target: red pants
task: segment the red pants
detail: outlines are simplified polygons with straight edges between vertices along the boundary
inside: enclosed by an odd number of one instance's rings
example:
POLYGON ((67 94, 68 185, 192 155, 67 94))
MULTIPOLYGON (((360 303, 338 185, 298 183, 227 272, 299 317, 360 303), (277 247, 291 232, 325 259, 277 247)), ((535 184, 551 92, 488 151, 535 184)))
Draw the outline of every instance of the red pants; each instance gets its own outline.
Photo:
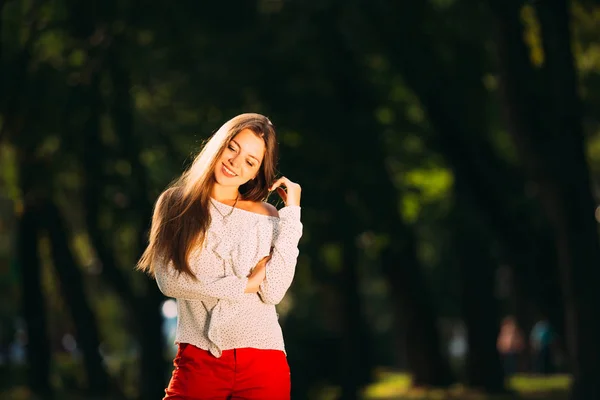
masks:
POLYGON ((290 372, 285 353, 278 350, 263 350, 251 348, 224 350, 221 357, 217 358, 207 351, 186 343, 181 343, 174 361, 174 369, 164 400, 289 400, 291 387, 290 372))

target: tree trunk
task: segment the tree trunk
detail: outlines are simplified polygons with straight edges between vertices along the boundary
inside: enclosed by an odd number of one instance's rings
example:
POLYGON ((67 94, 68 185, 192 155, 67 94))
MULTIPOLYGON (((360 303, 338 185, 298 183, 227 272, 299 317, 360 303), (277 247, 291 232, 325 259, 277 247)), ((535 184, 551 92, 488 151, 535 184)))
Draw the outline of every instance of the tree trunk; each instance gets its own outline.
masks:
POLYGON ((522 28, 519 21, 519 2, 490 2, 499 27, 498 51, 504 103, 508 118, 509 129, 518 145, 529 174, 538 185, 540 201, 553 227, 558 254, 565 311, 567 343, 573 374, 572 399, 600 398, 600 383, 594 376, 600 368, 600 351, 597 339, 600 335, 600 323, 597 318, 600 305, 600 293, 596 288, 600 275, 596 267, 600 262, 600 247, 596 222, 594 218, 595 202, 591 193, 589 172, 585 159, 581 118, 581 107, 576 88, 576 78, 569 41, 568 9, 565 1, 546 2, 538 7, 547 63, 543 71, 542 82, 538 87, 532 87, 534 73, 528 59, 527 49, 522 41, 522 28), (533 108, 532 104, 544 104, 545 109, 533 108))
POLYGON ((40 213, 35 206, 26 201, 24 211, 20 217, 18 239, 18 255, 21 273, 22 301, 23 313, 26 324, 27 340, 26 354, 27 354, 29 386, 34 393, 42 398, 52 397, 52 393, 49 376, 50 372, 51 352, 47 329, 47 318, 40 273, 41 265, 39 255, 38 240, 40 213))
POLYGON ((85 294, 82 275, 70 249, 68 236, 59 211, 53 203, 47 201, 42 210, 42 220, 49 236, 53 261, 60 284, 61 291, 71 312, 72 320, 76 329, 76 337, 83 356, 84 367, 86 374, 89 394, 93 396, 105 395, 109 393, 109 377, 99 351, 100 342, 97 322, 85 294))
MULTIPOLYGON (((445 64, 432 45, 434 39, 422 31, 421 26, 428 12, 426 2, 412 14, 400 5, 396 6, 383 6, 378 7, 373 3, 366 6, 378 28, 379 38, 389 51, 391 64, 402 73, 408 85, 418 97, 436 135, 426 138, 429 145, 444 155, 454 172, 457 180, 462 180, 477 209, 502 243, 514 278, 518 304, 516 310, 521 321, 525 321, 527 317, 524 312, 534 300, 527 292, 531 287, 531 267, 533 256, 530 237, 531 228, 522 222, 510 208, 515 197, 506 195, 497 187, 509 187, 511 192, 522 196, 522 188, 516 174, 500 161, 482 134, 487 129, 481 118, 485 113, 482 107, 486 98, 480 79, 481 71, 474 62, 467 71, 453 75, 445 71, 452 71, 454 66, 445 64), (391 16, 399 14, 410 16, 403 25, 396 23, 391 16), (400 37, 411 37, 410 48, 406 47, 400 37), (443 65, 447 70, 441 72, 432 68, 443 65), (439 92, 440 86, 448 89, 439 92), (418 52, 413 51, 417 42, 418 52)), ((500 375, 478 379, 485 389, 494 392, 498 391, 502 377, 496 355, 488 352, 484 359, 492 360, 489 368, 500 375)), ((491 343, 490 351, 495 352, 496 330, 492 328, 496 322, 489 322, 483 330, 478 326, 472 327, 487 337, 470 339, 481 340, 481 347, 491 343)), ((467 280, 464 289, 469 293, 478 288, 472 288, 471 274, 465 271, 464 276, 467 280)), ((466 310, 472 319, 482 311, 471 305, 466 310)), ((476 373, 479 360, 471 360, 475 367, 471 370, 476 373)), ((493 304, 488 298, 488 305, 493 304)))
MULTIPOLYGON (((600 398, 600 383, 596 376, 600 366, 600 346, 597 341, 600 336, 600 293, 597 289, 600 273, 596 267, 600 262, 600 239, 594 214, 597 205, 592 192, 590 174, 586 159, 582 118, 583 108, 578 92, 578 81, 572 52, 569 4, 566 0, 557 0, 536 5, 540 20, 548 72, 552 115, 555 121, 553 134, 559 138, 555 154, 566 158, 558 161, 556 156, 549 159, 550 168, 557 180, 564 206, 560 220, 555 222, 565 230, 566 247, 560 254, 566 261, 560 266, 565 295, 568 347, 571 353, 574 380, 571 395, 572 399, 600 398)), ((545 138, 539 137, 538 146, 545 138)))
POLYGON ((495 262, 491 254, 492 240, 482 219, 473 210, 469 196, 465 195, 464 184, 459 178, 455 185, 455 194, 452 224, 452 236, 462 283, 462 303, 463 315, 468 334, 468 351, 466 363, 467 384, 473 387, 482 388, 488 393, 505 393, 504 382, 504 373, 496 347, 496 341, 499 331, 499 321, 497 309, 497 302, 494 296, 494 280, 495 262))
MULTIPOLYGON (((368 176, 362 180, 351 179, 345 182, 344 188, 352 188, 361 195, 348 196, 355 203, 348 211, 356 221, 355 236, 369 229, 389 235, 391 242, 382 259, 384 275, 390 284, 397 335, 403 336, 408 368, 412 375, 414 384, 418 386, 433 386, 442 387, 450 385, 453 379, 447 359, 442 352, 442 345, 439 334, 435 309, 430 299, 430 292, 421 270, 421 265, 416 255, 416 239, 411 228, 406 225, 398 211, 399 196, 386 164, 386 155, 382 141, 378 136, 372 146, 363 146, 362 141, 352 140, 348 142, 350 153, 345 159, 346 176, 368 176)), ((338 139, 346 142, 348 132, 355 132, 359 136, 364 132, 379 132, 382 128, 373 118, 377 104, 370 82, 364 79, 366 73, 348 43, 351 39, 335 33, 331 37, 338 40, 331 44, 333 60, 344 60, 343 65, 337 65, 330 78, 336 90, 341 119, 349 118, 350 124, 338 131, 344 135, 338 139)))
POLYGON ((369 339, 369 333, 366 326, 363 303, 361 297, 360 277, 358 271, 358 258, 355 237, 346 231, 342 247, 342 267, 340 284, 344 299, 342 312, 344 313, 343 324, 344 337, 342 339, 341 353, 342 383, 342 394, 341 398, 351 400, 359 399, 359 389, 372 381, 372 354, 371 343, 369 339))
MULTIPOLYGON (((88 87, 80 87, 76 92, 76 101, 88 107, 88 115, 83 125, 72 128, 84 131, 81 157, 84 168, 84 183, 83 187, 85 219, 91 241, 102 266, 102 277, 124 302, 132 319, 136 337, 140 344, 141 354, 139 366, 140 398, 159 398, 164 395, 166 366, 163 355, 162 321, 160 307, 164 298, 153 281, 147 280, 145 289, 141 296, 137 296, 125 274, 120 267, 111 246, 99 224, 104 185, 106 178, 103 172, 105 160, 111 152, 100 140, 100 116, 104 109, 103 99, 99 90, 99 76, 93 75, 88 87)), ((145 226, 150 222, 152 207, 147 197, 147 186, 139 158, 139 146, 132 146, 136 139, 132 138, 133 121, 128 78, 124 80, 121 69, 116 75, 113 63, 111 72, 113 79, 115 105, 111 108, 116 130, 124 147, 123 153, 132 166, 133 173, 132 182, 136 183, 129 194, 140 219, 139 239, 134 254, 141 255, 142 241, 146 236, 145 226)), ((117 55, 111 52, 111 58, 115 64, 117 55)))
POLYGON ((161 398, 164 396, 166 372, 165 369, 164 350, 165 346, 162 334, 162 327, 161 306, 164 298, 157 289, 151 288, 152 292, 141 298, 138 304, 139 326, 138 337, 140 341, 141 354, 140 363, 140 399, 161 398))
POLYGON ((433 305, 416 255, 416 241, 413 234, 408 231, 403 234, 392 236, 390 245, 383 254, 384 273, 390 285, 390 290, 395 310, 394 316, 398 332, 404 335, 407 364, 415 386, 425 386, 444 387, 449 385, 453 382, 447 359, 443 354, 433 305))
MULTIPOLYGON (((131 166, 133 183, 130 187, 131 204, 135 205, 134 211, 137 211, 139 227, 136 245, 136 255, 140 258, 147 243, 148 233, 147 229, 151 220, 153 209, 153 205, 149 198, 149 190, 148 177, 140 157, 142 145, 142 138, 135 136, 134 117, 134 101, 131 95, 131 77, 129 72, 122 64, 122 60, 126 58, 124 45, 126 38, 121 37, 112 48, 112 54, 110 66, 110 72, 114 90, 111 111, 115 129, 120 139, 124 155, 131 166)), ((140 319, 138 327, 142 354, 140 378, 143 383, 141 398, 158 398, 164 394, 166 365, 163 355, 165 345, 162 333, 162 316, 160 308, 164 298, 153 280, 146 279, 143 294, 137 302, 137 308, 140 319)))

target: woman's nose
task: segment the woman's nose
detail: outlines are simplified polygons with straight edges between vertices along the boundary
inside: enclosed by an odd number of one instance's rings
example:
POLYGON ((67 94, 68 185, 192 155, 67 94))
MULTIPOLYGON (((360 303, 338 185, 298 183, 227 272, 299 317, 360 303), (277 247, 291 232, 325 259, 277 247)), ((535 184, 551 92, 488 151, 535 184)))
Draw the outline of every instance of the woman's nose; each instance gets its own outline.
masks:
POLYGON ((236 155, 234 155, 230 157, 229 160, 230 165, 237 167, 238 160, 238 156, 236 155))

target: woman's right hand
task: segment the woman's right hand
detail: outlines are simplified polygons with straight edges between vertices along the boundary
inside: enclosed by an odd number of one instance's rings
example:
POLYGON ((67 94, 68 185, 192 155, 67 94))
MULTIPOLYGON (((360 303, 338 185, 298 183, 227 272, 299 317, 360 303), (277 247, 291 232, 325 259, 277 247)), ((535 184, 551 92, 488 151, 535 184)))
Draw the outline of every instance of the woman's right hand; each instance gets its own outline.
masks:
POLYGON ((266 263, 270 260, 271 256, 269 255, 260 260, 256 266, 252 270, 252 271, 248 277, 248 283, 246 288, 245 293, 257 293, 259 289, 260 285, 266 277, 266 263))
POLYGON ((285 206, 300 206, 301 190, 301 186, 285 177, 281 177, 272 184, 269 189, 270 191, 277 190, 277 192, 284 202, 285 206))

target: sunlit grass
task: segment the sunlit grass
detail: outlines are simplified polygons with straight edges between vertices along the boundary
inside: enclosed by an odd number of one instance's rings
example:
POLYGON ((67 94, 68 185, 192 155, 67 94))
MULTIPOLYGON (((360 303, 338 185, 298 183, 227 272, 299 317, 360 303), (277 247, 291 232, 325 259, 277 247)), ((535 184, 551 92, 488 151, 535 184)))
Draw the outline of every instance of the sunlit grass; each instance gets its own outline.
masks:
POLYGON ((519 392, 523 394, 539 392, 558 391, 566 392, 571 384, 571 375, 562 374, 560 375, 545 376, 529 375, 519 375, 512 377, 509 381, 509 386, 519 392))
MULTIPOLYGON (((446 389, 413 388, 411 384, 411 379, 408 374, 385 371, 378 373, 378 381, 365 389, 363 400, 390 400, 394 399, 401 400, 407 399, 424 400, 504 400, 513 399, 515 395, 506 395, 490 396, 458 384, 446 389)), ((517 393, 521 399, 545 399, 562 400, 567 398, 567 393, 571 380, 570 376, 566 375, 539 376, 521 374, 510 378, 507 382, 507 387, 517 393)))

